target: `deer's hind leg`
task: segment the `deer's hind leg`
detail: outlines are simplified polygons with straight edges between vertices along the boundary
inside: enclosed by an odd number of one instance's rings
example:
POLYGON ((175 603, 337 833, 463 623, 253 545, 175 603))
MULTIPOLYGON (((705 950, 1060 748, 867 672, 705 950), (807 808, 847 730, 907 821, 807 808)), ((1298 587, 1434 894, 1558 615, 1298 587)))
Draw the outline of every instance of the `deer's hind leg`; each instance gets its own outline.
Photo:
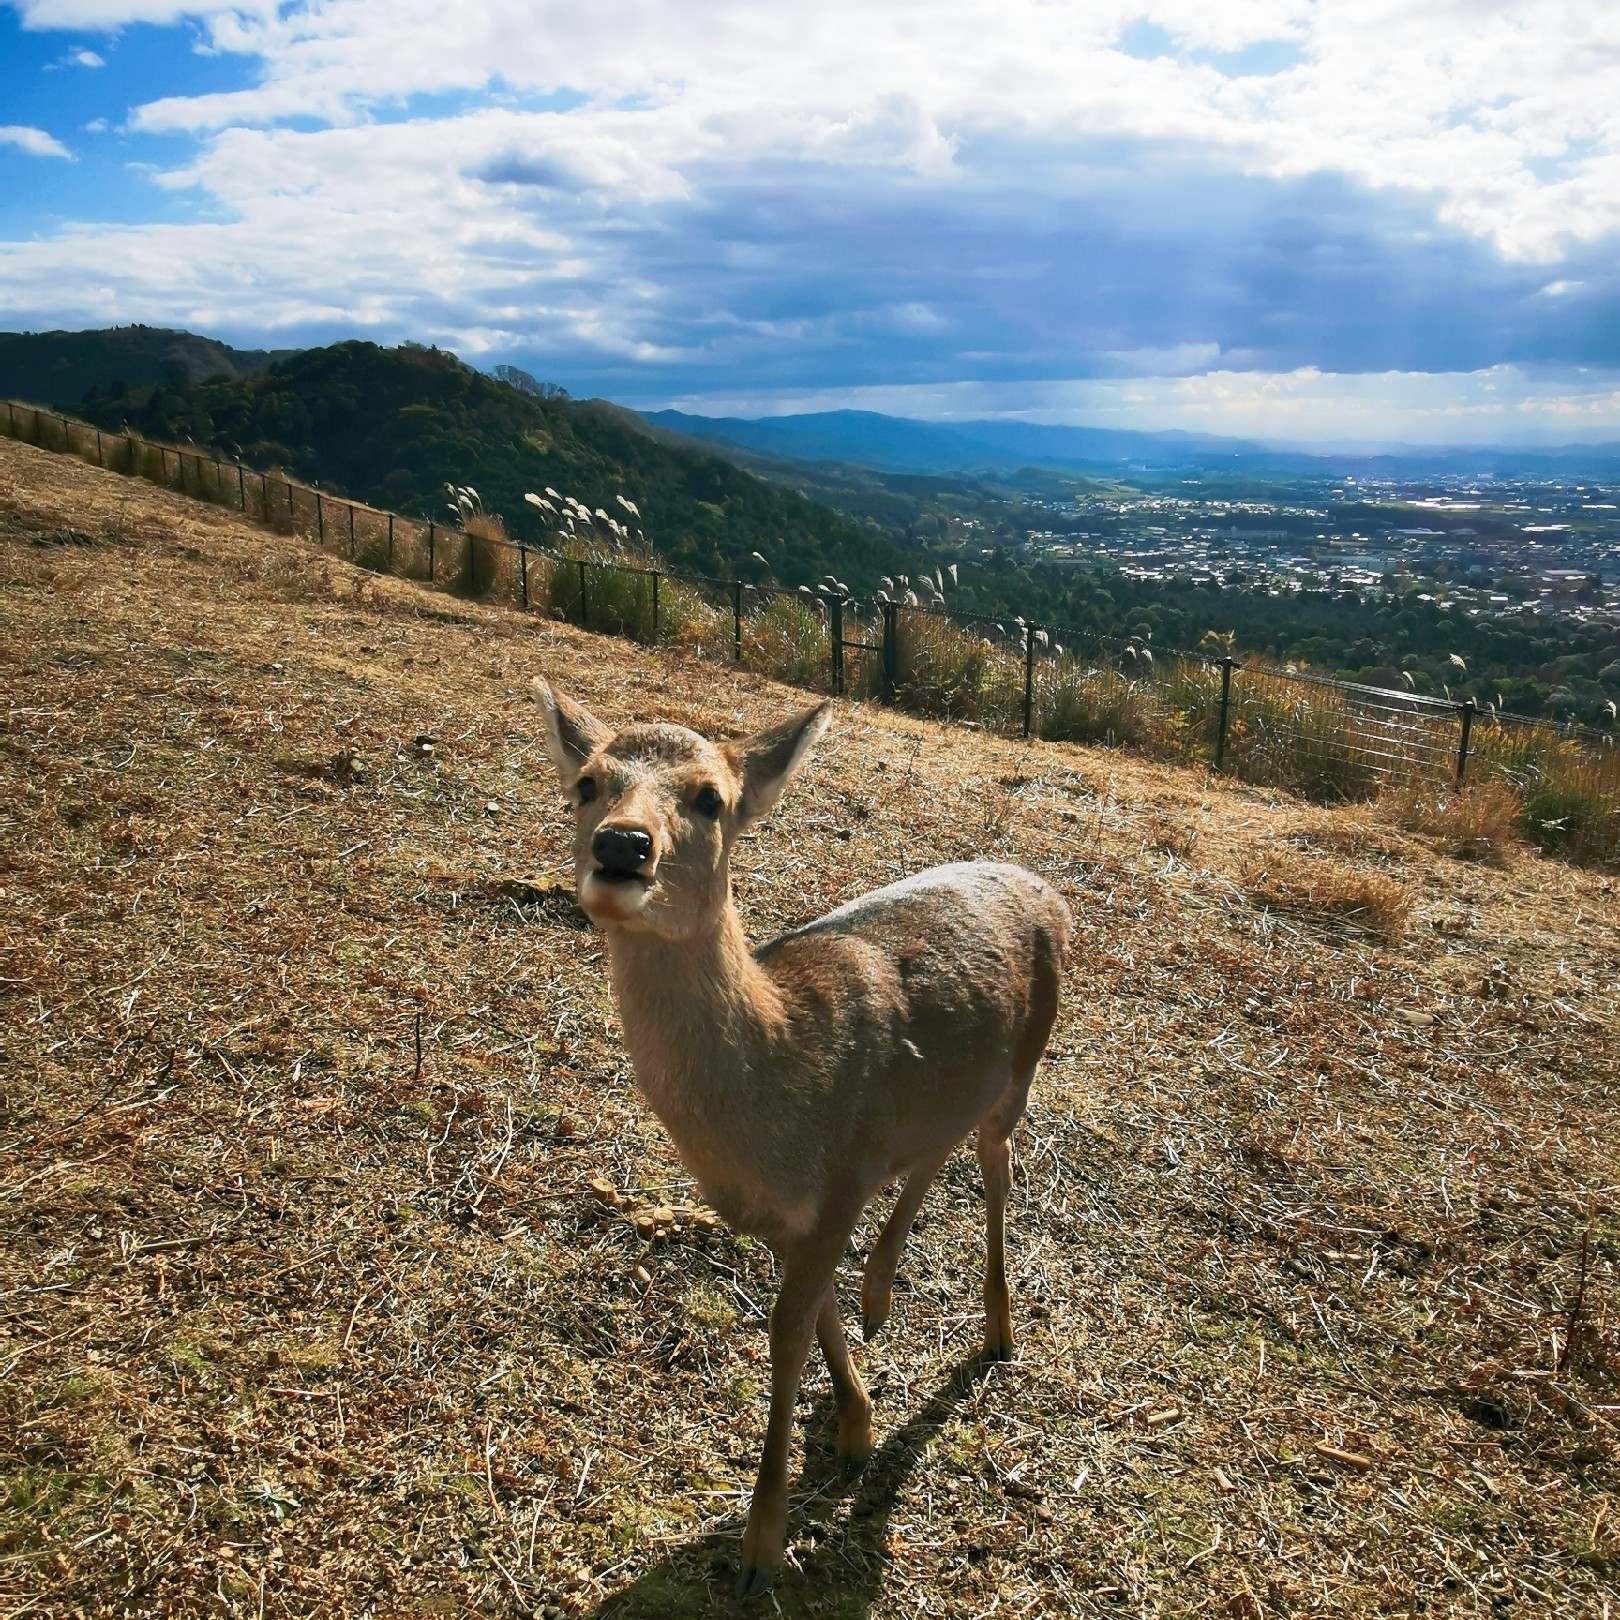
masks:
POLYGON ((846 1481, 856 1479, 865 1467, 875 1445, 871 1401, 851 1360, 838 1309, 835 1286, 829 1286, 816 1319, 816 1333, 830 1372, 838 1416, 838 1451, 840 1474, 846 1481))
POLYGON ((913 1223, 929 1188, 955 1147, 952 1143, 931 1160, 922 1161, 909 1174, 891 1215, 870 1253, 863 1273, 862 1292, 863 1338, 872 1341, 888 1319, 892 1308, 892 1286, 902 1250, 913 1223))
POLYGON ((1011 1361, 1014 1347, 1010 1297, 1006 1273, 1004 1239, 1006 1205, 1011 1183, 1011 1129, 1001 1132, 988 1120, 979 1126, 976 1149, 982 1172, 986 1202, 987 1253, 984 1286, 985 1320, 983 1355, 986 1361, 1011 1361))
POLYGON ((1044 935, 1035 956, 1028 1017, 1014 1050, 1014 1082, 993 1110, 979 1123, 975 1140, 986 1196, 987 1259, 984 1286, 985 1312, 984 1358, 988 1361, 1011 1360, 1014 1342, 1005 1257, 1005 1212, 1011 1184, 1011 1138, 1026 1109, 1029 1093, 1056 1019, 1063 953, 1061 941, 1044 935))

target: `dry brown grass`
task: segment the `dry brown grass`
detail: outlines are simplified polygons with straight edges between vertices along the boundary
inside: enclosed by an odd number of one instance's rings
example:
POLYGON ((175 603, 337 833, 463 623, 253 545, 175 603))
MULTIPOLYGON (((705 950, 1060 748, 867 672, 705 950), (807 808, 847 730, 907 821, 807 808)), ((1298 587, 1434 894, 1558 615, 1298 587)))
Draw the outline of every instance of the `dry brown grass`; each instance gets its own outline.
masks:
POLYGON ((1442 851, 1455 858, 1505 865, 1525 849, 1519 828, 1523 808, 1518 795, 1506 781, 1494 778, 1461 788, 1410 784, 1393 792, 1388 799, 1388 811, 1400 825, 1433 841, 1442 851))
POLYGON ((467 595, 477 598, 493 597, 506 601, 516 600, 519 594, 520 554, 509 538, 502 520, 494 514, 477 513, 467 517, 464 528, 465 559, 462 572, 461 588, 467 595))
MULTIPOLYGON (((653 1617, 729 1613, 728 1581, 763 1419, 771 1256, 712 1224, 630 1084, 596 945, 566 898, 566 825, 536 738, 527 681, 545 670, 612 720, 655 714, 734 736, 805 699, 771 682, 364 574, 216 511, 9 443, 0 448, 0 1349, 0 1612, 115 1615, 531 1613, 653 1617)), ((1455 862, 1396 829, 1097 750, 1017 744, 846 704, 804 783, 736 859, 742 912, 759 937, 921 865, 996 848, 1058 882, 1081 924, 1069 994, 1018 1150, 1011 1248, 1022 1347, 1012 1366, 973 1371, 982 1222, 970 1156, 947 1166, 905 1258, 895 1322, 858 1357, 877 1395, 880 1450, 856 1492, 836 1489, 826 1375, 809 1379, 782 1615, 1600 1615, 1616 1584, 1617 1228, 1613 1143, 1620 1139, 1620 900, 1614 879, 1526 855, 1507 870, 1455 862), (1404 932, 1380 934, 1249 899, 1256 850, 1313 868, 1381 876, 1413 896, 1404 932)))
POLYGON ((1255 903, 1280 911, 1338 920, 1388 936, 1398 935, 1405 927, 1414 900, 1410 888, 1380 873, 1276 847, 1255 853, 1239 870, 1243 889, 1255 903))

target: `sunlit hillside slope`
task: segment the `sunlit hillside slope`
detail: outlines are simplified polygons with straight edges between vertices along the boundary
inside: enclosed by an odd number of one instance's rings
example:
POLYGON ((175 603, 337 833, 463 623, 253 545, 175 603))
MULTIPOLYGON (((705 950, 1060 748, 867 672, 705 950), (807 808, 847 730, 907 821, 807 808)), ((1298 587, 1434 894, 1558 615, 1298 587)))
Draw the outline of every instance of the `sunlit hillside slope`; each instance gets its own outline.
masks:
MULTIPOLYGON (((564 821, 527 690, 542 671, 613 720, 653 715, 735 735, 808 700, 766 680, 376 578, 169 493, 4 441, 0 459, 0 1604, 7 1613, 704 1615, 723 1612, 763 1416, 772 1257, 713 1223, 631 1085, 596 942, 570 904, 564 821)), ((982 1222, 971 1154, 948 1165, 906 1253, 894 1321, 858 1358, 876 1395, 880 1450, 859 1486, 839 1492, 825 1371, 807 1381, 781 1614, 1600 1615, 1620 1571, 1616 1489, 1620 903, 1613 878, 1514 853, 1502 867, 1463 863, 1359 810, 1334 813, 1099 750, 1013 743, 841 703, 835 729, 777 815, 738 851, 740 909, 760 937, 927 863, 983 853, 1026 862, 1062 887, 1080 923, 1067 1000, 1018 1150, 1010 1239, 1020 1348, 1014 1364, 975 1370, 982 1222)))

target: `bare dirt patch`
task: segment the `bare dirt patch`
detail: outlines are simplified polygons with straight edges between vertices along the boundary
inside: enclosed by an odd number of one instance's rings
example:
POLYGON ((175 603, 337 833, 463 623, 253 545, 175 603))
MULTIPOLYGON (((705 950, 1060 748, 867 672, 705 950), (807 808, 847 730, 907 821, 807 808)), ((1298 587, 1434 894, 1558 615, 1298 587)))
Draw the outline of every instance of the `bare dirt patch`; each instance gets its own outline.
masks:
MULTIPOLYGON (((0 1607, 17 1614, 729 1613, 728 1583, 763 1419, 771 1256, 710 1220, 630 1083, 595 942, 567 901, 565 832, 526 688, 543 670, 613 721, 655 714, 734 736, 806 700, 775 683, 381 580, 166 493, 3 442, 0 448, 0 1607)), ((1080 949, 1031 1118, 1020 1131, 1012 1230, 1018 1361, 974 1370, 981 1226, 970 1155, 946 1168, 905 1258, 893 1323, 859 1358, 877 1401, 881 1449, 855 1492, 837 1490, 826 1374, 811 1375, 782 1614, 1602 1614, 1620 1577, 1616 1489, 1620 905, 1613 879, 1517 854, 1504 869, 1450 859, 1443 840, 1091 749, 1011 742, 846 705, 835 731, 779 813, 738 854, 740 906, 759 937, 928 863, 982 853, 1021 859, 1062 886, 1080 918, 1080 949), (1400 892, 1401 926, 1378 932, 1256 889, 1253 873, 1308 863, 1319 893, 1400 892)))

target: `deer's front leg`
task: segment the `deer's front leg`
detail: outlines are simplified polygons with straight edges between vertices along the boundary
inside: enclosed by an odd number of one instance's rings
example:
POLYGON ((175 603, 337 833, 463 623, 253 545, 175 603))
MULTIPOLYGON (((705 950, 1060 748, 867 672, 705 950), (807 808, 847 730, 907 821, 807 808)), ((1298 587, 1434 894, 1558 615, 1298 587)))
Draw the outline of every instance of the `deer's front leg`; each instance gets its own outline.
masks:
POLYGON ((854 1224, 854 1215, 830 1237, 824 1227, 787 1247, 784 1255, 783 1282, 772 1312, 770 1328, 771 1382, 770 1411, 760 1466, 743 1539, 737 1594, 744 1597, 767 1591, 783 1563, 786 1538, 788 1457, 798 1387, 811 1340, 843 1247, 854 1224))

